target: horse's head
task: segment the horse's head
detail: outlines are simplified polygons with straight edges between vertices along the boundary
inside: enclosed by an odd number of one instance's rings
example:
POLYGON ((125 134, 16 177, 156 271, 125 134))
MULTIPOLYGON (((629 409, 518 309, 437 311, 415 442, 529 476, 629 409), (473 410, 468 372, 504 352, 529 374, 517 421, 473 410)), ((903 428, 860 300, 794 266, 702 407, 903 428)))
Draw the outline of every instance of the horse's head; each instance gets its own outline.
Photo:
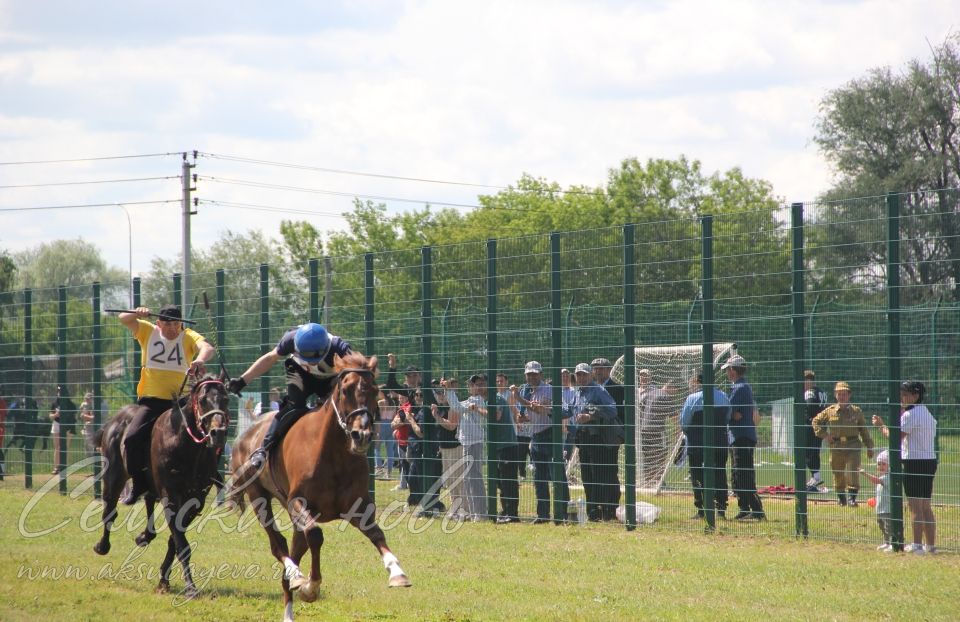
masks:
POLYGON ((337 357, 335 363, 337 374, 337 385, 331 400, 339 424, 349 438, 350 451, 357 455, 365 455, 373 437, 373 417, 378 408, 377 401, 379 390, 375 382, 377 371, 377 361, 375 356, 368 359, 359 353, 352 353, 343 358, 337 357))
POLYGON ((225 445, 229 421, 229 395, 224 382, 225 378, 222 373, 220 377, 209 375, 199 380, 191 389, 190 401, 196 426, 199 436, 193 439, 198 442, 204 442, 208 445, 222 451, 225 445))

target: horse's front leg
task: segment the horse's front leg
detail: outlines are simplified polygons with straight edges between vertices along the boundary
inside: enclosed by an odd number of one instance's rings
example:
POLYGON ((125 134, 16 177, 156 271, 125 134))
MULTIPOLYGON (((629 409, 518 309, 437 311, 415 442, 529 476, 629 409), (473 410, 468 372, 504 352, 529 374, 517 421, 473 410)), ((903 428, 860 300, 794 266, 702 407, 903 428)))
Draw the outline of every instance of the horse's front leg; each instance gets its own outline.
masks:
POLYGON ((174 513, 170 512, 168 515, 168 521, 172 537, 176 546, 176 554, 183 568, 185 585, 184 594, 185 598, 193 598, 199 593, 193 580, 190 564, 192 551, 191 546, 186 537, 186 530, 192 519, 192 511, 182 518, 182 523, 178 520, 178 516, 181 512, 174 513))
POLYGON ((166 553, 160 567, 160 579, 156 589, 157 594, 166 594, 169 590, 169 577, 176 551, 176 545, 171 529, 171 534, 168 538, 168 544, 166 553))
POLYGON ((364 534, 377 549, 381 556, 382 561, 389 574, 389 587, 409 587, 413 585, 402 569, 397 558, 391 551, 387 545, 385 536, 382 530, 376 522, 376 508, 374 503, 368 500, 359 506, 360 512, 350 512, 350 523, 364 534))
POLYGON ((155 517, 155 511, 156 499, 152 493, 148 493, 143 497, 146 510, 147 522, 145 529, 134 539, 137 546, 142 547, 149 545, 156 536, 155 517))
POLYGON ((284 572, 281 583, 283 593, 284 613, 283 622, 293 622, 294 618, 293 609, 293 599, 291 588, 297 589, 308 581, 300 571, 297 564, 290 557, 286 540, 280 532, 276 524, 270 499, 263 488, 256 484, 252 484, 245 491, 261 526, 267 534, 273 556, 284 566, 284 572))
POLYGON ((320 566, 320 550, 324 540, 322 531, 319 526, 313 526, 305 532, 295 529, 292 540, 291 558, 298 566, 308 546, 311 554, 311 568, 309 581, 298 589, 298 594, 303 602, 313 602, 317 599, 322 581, 320 566))

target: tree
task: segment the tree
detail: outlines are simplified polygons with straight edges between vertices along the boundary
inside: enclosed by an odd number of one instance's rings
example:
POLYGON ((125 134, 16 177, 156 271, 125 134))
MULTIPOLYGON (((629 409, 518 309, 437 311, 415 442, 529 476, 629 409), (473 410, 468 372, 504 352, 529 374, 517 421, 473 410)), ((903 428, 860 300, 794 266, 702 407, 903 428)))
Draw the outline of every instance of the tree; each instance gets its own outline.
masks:
POLYGON ((0 254, 0 292, 7 292, 13 288, 17 271, 16 265, 8 252, 4 250, 0 254))
POLYGON ((81 239, 75 240, 56 240, 15 254, 13 260, 17 267, 17 274, 14 287, 17 289, 30 288, 37 290, 42 299, 45 295, 41 292, 63 286, 70 288, 90 285, 95 280, 103 283, 120 282, 127 282, 127 273, 121 269, 108 267, 96 246, 81 239))
POLYGON ((843 226, 816 227, 810 245, 832 248, 833 261, 823 256, 816 275, 825 288, 834 286, 837 279, 853 282, 869 290, 880 290, 885 280, 885 231, 848 224, 882 218, 882 201, 841 202, 849 197, 877 197, 889 192, 901 192, 903 281, 906 301, 934 297, 948 290, 954 299, 960 299, 960 203, 956 189, 960 183, 960 33, 932 48, 930 60, 912 60, 900 74, 885 66, 828 93, 821 102, 815 141, 839 172, 838 184, 821 197, 823 204, 817 215, 820 224, 847 223, 843 226))

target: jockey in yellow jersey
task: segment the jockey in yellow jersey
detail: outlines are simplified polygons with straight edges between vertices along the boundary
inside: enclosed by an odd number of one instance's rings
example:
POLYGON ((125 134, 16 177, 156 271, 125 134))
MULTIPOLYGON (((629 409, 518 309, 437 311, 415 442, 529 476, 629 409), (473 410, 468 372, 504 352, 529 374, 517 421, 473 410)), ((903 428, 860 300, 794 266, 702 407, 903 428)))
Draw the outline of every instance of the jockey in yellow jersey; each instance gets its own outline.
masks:
POLYGON ((148 474, 151 430, 158 417, 172 407, 175 399, 180 397, 186 373, 202 374, 205 363, 213 358, 216 350, 200 334, 183 326, 181 309, 174 305, 166 305, 160 309, 155 324, 143 319, 152 315, 148 307, 139 307, 133 312, 120 313, 119 318, 140 344, 142 355, 141 377, 137 389, 139 410, 125 430, 122 445, 126 469, 132 480, 132 487, 128 495, 122 499, 122 504, 131 505, 150 488, 148 474))

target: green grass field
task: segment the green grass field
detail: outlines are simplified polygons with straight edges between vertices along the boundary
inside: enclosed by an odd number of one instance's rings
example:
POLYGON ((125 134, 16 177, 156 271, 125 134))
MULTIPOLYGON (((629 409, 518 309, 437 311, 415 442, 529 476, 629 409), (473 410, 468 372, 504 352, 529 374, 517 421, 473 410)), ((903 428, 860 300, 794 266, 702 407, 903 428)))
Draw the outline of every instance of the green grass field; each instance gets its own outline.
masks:
MULTIPOLYGON (((387 531, 388 540, 415 586, 409 589, 387 589, 386 573, 372 546, 354 528, 328 524, 323 554, 324 583, 319 602, 295 605, 298 620, 607 620, 665 619, 742 620, 770 619, 831 620, 956 619, 960 596, 956 586, 960 554, 919 557, 876 553, 872 544, 839 543, 849 529, 875 529, 871 512, 824 506, 815 510, 822 516, 824 539, 801 541, 791 538, 794 518, 785 501, 769 500, 771 520, 763 524, 722 523, 718 534, 703 534, 701 523, 689 520, 689 496, 659 497, 665 513, 660 522, 629 533, 612 525, 562 526, 553 525, 468 523, 450 533, 442 524, 393 514, 386 519, 400 523, 387 531)), ((114 549, 104 558, 90 549, 98 537, 99 505, 86 494, 76 499, 52 493, 35 497, 14 477, 0 487, 0 620, 280 620, 281 614, 279 583, 264 532, 246 516, 205 513, 200 531, 190 531, 200 598, 182 603, 176 594, 184 583, 175 571, 170 595, 154 595, 156 570, 165 548, 165 534, 145 550, 133 547, 131 530, 123 525, 113 536, 114 549), (47 535, 26 537, 47 529, 47 535)), ((388 492, 392 482, 379 482, 381 508, 400 494, 388 492)), ((135 515, 133 510, 122 511, 121 520, 135 515)))

